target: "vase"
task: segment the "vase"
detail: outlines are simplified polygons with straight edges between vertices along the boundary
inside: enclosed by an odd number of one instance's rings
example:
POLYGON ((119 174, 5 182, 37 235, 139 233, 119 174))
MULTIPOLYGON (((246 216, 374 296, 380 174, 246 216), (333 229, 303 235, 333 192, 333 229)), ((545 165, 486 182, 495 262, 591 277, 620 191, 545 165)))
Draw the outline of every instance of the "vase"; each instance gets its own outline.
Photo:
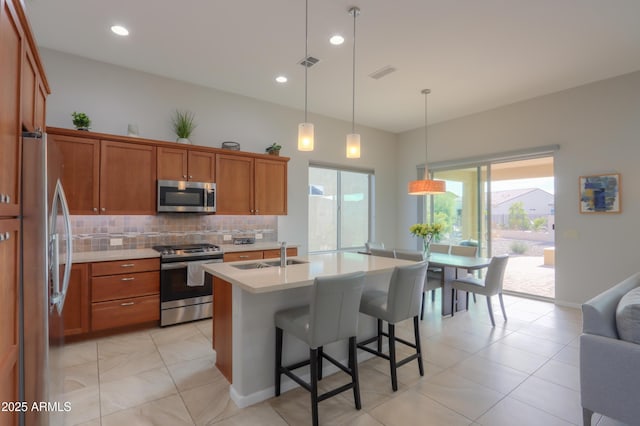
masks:
POLYGON ((178 138, 177 141, 178 143, 185 144, 189 144, 191 143, 189 139, 187 138, 178 138))
POLYGON ((431 241, 432 240, 424 238, 426 239, 423 239, 423 256, 425 259, 429 257, 430 255, 430 251, 431 241))

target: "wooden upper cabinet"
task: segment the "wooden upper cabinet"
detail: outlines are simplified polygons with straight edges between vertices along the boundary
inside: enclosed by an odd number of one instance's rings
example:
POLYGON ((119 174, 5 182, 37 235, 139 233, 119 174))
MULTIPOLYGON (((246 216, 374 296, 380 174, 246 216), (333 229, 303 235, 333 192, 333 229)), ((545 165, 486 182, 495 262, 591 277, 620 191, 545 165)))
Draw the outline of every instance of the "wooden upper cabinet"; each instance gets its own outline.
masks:
POLYGON ((30 48, 27 46, 24 50, 22 80, 22 121, 23 127, 29 131, 33 131, 36 129, 35 104, 38 82, 38 75, 37 66, 30 48))
POLYGON ((185 180, 205 182, 213 182, 215 179, 215 154, 208 152, 175 148, 159 147, 158 152, 157 167, 158 179, 171 180, 185 180))
POLYGON ((82 215, 99 214, 99 189, 100 145, 98 140, 52 134, 48 134, 48 141, 56 144, 60 152, 62 158, 61 179, 71 214, 82 215))
POLYGON ((253 183, 254 169, 254 159, 250 157, 240 156, 228 154, 218 154, 216 157, 216 177, 217 203, 216 214, 228 214, 249 215, 254 214, 254 187, 253 183))
POLYGON ((179 181, 188 179, 188 151, 185 149, 180 149, 163 147, 159 147, 157 153, 157 178, 161 180, 175 180, 179 181))
POLYGON ((214 182, 216 177, 215 174, 215 153, 192 150, 188 150, 188 179, 192 181, 207 182, 214 182))
POLYGON ((255 158, 255 165, 254 179, 255 189, 255 214, 262 215, 287 215, 287 163, 282 161, 275 161, 258 158, 255 158))
POLYGON ((100 213, 105 214, 141 214, 151 215, 156 213, 156 147, 151 145, 108 141, 103 139, 101 143, 100 166, 100 213))
POLYGON ((19 212, 19 190, 21 122, 21 94, 22 48, 24 34, 15 10, 11 2, 0 0, 0 159, 0 216, 17 216, 19 212))

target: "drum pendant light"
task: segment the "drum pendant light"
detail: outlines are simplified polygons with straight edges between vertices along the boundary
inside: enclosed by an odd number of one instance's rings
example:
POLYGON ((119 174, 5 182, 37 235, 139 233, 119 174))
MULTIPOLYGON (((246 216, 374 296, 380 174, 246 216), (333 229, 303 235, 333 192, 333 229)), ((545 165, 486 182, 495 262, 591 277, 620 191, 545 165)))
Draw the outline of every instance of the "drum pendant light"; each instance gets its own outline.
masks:
POLYGON ((307 82, 308 67, 311 65, 308 62, 308 0, 305 0, 305 56, 302 64, 305 69, 305 76, 304 107, 305 109, 304 122, 299 124, 298 129, 298 151, 314 151, 314 125, 308 121, 307 82))
POLYGON ((353 56, 352 79, 352 114, 351 133, 346 136, 346 158, 360 158, 360 134, 355 133, 355 80, 356 58, 356 18, 360 13, 360 9, 357 7, 353 7, 349 9, 349 14, 353 16, 353 56))
POLYGON ((430 89, 425 89, 420 92, 425 95, 425 159, 424 176, 422 180, 415 180, 408 183, 408 195, 418 195, 441 194, 446 193, 446 186, 444 181, 429 179, 428 164, 428 140, 427 133, 428 135, 427 124, 428 126, 427 117, 427 96, 431 93, 430 89))

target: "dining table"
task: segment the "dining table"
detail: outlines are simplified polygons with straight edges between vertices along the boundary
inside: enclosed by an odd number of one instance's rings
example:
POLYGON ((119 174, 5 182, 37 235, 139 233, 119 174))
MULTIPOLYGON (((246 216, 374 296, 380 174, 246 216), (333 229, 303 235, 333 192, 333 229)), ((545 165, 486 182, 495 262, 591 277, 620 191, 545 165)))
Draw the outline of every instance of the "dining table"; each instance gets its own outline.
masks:
MULTIPOLYGON (((442 253, 432 253, 428 256, 429 268, 442 268, 441 280, 442 292, 441 303, 442 301, 441 312, 441 316, 448 316, 453 314, 452 307, 452 300, 453 296, 451 282, 455 280, 459 269, 470 271, 478 270, 488 267, 491 261, 491 258, 465 256, 442 253)), ((456 311, 467 310, 468 299, 464 291, 458 290, 457 294, 458 296, 454 307, 456 311)))

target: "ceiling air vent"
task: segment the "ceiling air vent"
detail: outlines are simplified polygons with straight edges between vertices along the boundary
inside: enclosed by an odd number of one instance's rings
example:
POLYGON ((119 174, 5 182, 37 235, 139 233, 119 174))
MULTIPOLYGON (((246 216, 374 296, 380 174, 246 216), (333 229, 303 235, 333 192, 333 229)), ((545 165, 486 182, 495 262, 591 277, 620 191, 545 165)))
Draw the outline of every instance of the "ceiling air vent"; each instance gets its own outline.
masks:
POLYGON ((299 64, 308 68, 312 67, 314 65, 319 62, 319 59, 316 58, 311 56, 307 56, 307 57, 302 59, 299 63, 299 64))
POLYGON ((395 72, 397 69, 389 65, 382 68, 368 75, 370 77, 377 80, 382 78, 386 76, 391 73, 395 72))

